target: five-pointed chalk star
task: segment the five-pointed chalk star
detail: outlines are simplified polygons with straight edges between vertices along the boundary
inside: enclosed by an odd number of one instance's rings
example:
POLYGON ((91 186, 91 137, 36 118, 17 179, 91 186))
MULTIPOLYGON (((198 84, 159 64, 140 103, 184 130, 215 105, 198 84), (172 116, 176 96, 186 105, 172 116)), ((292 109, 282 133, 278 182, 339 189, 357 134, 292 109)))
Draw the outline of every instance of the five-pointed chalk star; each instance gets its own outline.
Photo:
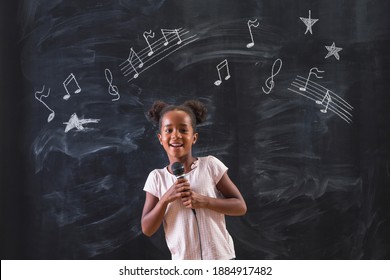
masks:
POLYGON ((313 34, 312 31, 312 26, 320 19, 311 19, 311 10, 309 10, 309 18, 305 18, 301 17, 300 18, 306 26, 307 27, 306 30, 305 35, 307 32, 311 32, 309 33, 313 34))
POLYGON ((342 50, 342 48, 336 47, 334 41, 333 44, 330 46, 325 46, 328 51, 328 53, 325 58, 325 59, 333 55, 338 61, 340 58, 339 54, 337 53, 342 50))

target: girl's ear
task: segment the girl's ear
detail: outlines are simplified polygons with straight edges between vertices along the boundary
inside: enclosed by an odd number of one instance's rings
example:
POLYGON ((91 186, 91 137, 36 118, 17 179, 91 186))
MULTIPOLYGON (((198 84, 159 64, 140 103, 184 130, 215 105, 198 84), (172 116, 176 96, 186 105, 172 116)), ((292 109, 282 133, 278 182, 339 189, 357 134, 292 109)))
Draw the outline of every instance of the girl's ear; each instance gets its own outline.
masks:
POLYGON ((198 139, 198 133, 195 133, 193 137, 194 137, 193 140, 193 144, 195 144, 198 139))
POLYGON ((162 135, 159 133, 157 134, 160 144, 163 145, 162 140, 162 135))

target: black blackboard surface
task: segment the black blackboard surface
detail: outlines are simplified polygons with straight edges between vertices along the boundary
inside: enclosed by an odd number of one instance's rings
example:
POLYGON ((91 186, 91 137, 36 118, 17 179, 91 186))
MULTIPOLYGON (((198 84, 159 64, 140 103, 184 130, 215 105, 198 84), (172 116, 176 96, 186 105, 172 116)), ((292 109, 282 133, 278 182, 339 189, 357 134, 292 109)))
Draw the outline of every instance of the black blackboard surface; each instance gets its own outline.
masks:
POLYGON ((385 259, 390 257, 390 222, 389 218, 390 158, 389 115, 390 109, 390 48, 389 1, 318 1, 237 1, 233 0, 203 1, 196 0, 106 1, 27 0, 2 2, 1 31, 1 149, 2 259, 170 259, 161 229, 152 239, 144 237, 139 226, 144 197, 143 185, 149 171, 167 165, 167 159, 156 138, 156 131, 144 114, 156 98, 172 103, 180 103, 188 99, 199 99, 209 107, 208 121, 199 128, 200 140, 195 147, 195 156, 215 155, 229 167, 229 174, 239 187, 248 204, 248 213, 243 217, 227 219, 239 259, 385 259))

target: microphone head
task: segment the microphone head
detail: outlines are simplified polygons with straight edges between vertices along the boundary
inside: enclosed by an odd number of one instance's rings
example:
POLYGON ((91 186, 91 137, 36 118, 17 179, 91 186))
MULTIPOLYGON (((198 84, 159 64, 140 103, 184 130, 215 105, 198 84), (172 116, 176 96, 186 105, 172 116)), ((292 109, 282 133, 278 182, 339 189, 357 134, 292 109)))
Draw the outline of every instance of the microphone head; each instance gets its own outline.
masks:
POLYGON ((172 173, 178 178, 184 175, 184 165, 182 163, 178 162, 174 162, 171 166, 172 173))

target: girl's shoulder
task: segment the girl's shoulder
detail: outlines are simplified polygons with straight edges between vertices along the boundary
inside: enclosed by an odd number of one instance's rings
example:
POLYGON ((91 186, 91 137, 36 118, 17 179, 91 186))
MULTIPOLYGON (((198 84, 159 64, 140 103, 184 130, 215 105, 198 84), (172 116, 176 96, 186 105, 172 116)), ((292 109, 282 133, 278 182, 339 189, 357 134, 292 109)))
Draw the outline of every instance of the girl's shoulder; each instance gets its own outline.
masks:
POLYGON ((209 156, 200 157, 198 158, 205 162, 223 162, 216 157, 212 155, 207 155, 209 156))
POLYGON ((207 155, 209 156, 199 157, 198 158, 197 164, 206 167, 210 167, 223 166, 224 168, 225 164, 223 162, 216 157, 211 155, 207 155))
POLYGON ((165 168, 158 168, 151 171, 150 170, 149 176, 154 177, 164 177, 168 175, 170 173, 167 171, 167 167, 163 167, 165 168))

